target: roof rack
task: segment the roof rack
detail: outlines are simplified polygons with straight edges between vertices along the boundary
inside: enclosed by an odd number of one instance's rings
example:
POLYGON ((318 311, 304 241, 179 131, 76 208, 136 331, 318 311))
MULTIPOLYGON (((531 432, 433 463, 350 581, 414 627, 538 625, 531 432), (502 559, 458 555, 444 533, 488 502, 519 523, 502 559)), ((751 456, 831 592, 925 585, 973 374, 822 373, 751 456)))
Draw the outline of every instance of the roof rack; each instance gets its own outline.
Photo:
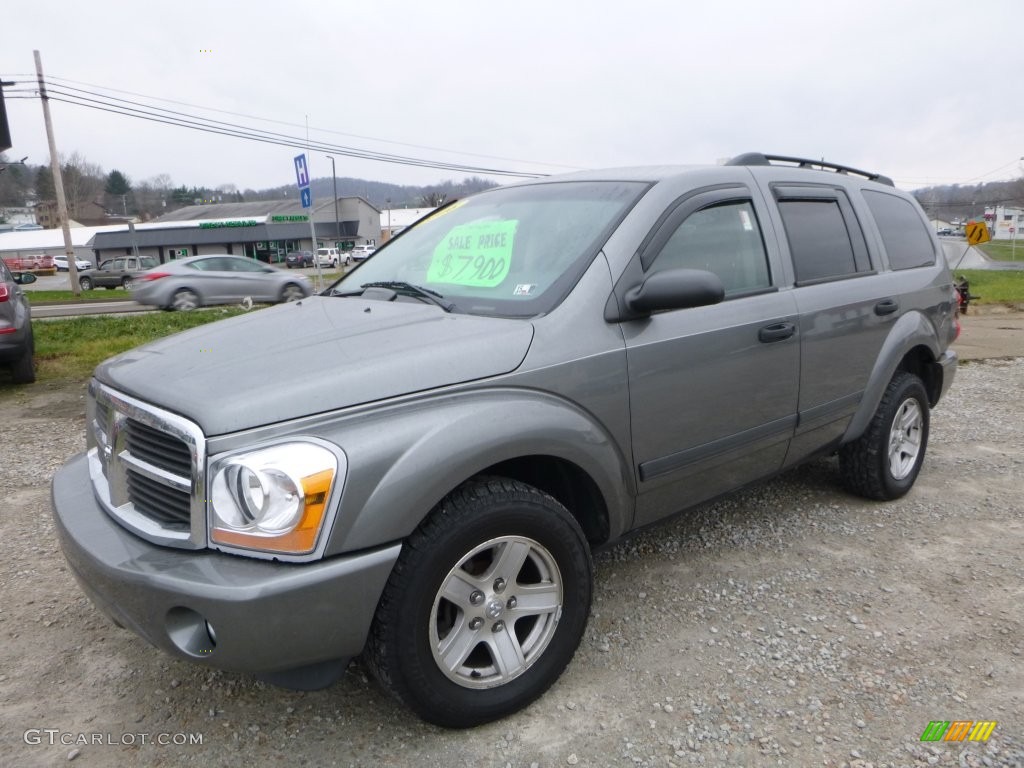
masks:
POLYGON ((788 164, 800 168, 832 171, 843 175, 851 174, 863 177, 869 180, 895 187, 894 181, 886 176, 824 161, 776 155, 768 155, 761 153, 752 152, 739 155, 728 161, 725 165, 742 166, 763 166, 777 164, 788 164))

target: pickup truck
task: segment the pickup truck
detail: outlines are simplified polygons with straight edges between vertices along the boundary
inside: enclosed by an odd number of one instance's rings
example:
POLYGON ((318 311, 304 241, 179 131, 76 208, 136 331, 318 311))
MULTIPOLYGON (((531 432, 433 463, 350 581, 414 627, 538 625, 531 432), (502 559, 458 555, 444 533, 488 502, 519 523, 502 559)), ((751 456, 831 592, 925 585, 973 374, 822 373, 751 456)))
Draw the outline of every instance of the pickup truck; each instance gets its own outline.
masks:
POLYGON ((817 457, 835 454, 843 483, 852 492, 883 503, 911 492, 925 459, 931 413, 953 381, 957 359, 950 346, 959 331, 953 284, 939 243, 918 203, 879 174, 815 160, 749 153, 720 166, 660 167, 582 172, 495 188, 449 204, 423 219, 319 295, 186 331, 117 356, 99 365, 88 387, 85 448, 55 474, 52 489, 56 529, 73 574, 101 610, 163 651, 202 665, 251 673, 275 684, 306 689, 329 685, 357 655, 387 689, 427 721, 455 728, 507 716, 545 693, 571 660, 587 625, 593 590, 592 553, 629 533, 817 457))

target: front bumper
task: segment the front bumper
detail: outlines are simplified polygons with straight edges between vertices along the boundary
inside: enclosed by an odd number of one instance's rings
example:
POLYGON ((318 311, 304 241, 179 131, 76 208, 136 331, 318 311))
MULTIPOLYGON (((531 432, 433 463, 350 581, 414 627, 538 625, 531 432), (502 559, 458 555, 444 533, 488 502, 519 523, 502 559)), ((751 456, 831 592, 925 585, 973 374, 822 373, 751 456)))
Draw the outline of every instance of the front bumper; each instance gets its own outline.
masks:
POLYGON ((118 623, 129 628, 168 653, 206 665, 287 680, 288 671, 306 669, 325 662, 345 660, 361 652, 381 593, 400 551, 400 544, 307 564, 284 564, 207 551, 183 550, 154 545, 125 530, 105 513, 93 496, 85 453, 76 455, 56 473, 51 487, 54 517, 63 552, 78 582, 95 604, 118 623))

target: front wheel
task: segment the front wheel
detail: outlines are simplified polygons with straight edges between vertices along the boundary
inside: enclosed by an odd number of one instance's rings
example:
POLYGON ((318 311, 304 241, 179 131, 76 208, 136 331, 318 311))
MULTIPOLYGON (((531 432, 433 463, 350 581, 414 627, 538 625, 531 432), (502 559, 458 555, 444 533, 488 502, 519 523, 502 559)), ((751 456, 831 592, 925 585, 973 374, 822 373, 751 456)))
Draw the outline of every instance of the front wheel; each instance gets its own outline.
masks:
POLYGON ((871 499, 892 500, 903 496, 911 489, 919 473, 925 455, 929 432, 930 408, 927 393, 920 378, 908 372, 898 372, 890 382, 872 419, 863 435, 855 441, 842 447, 839 454, 841 471, 845 485, 853 492, 871 499))
POLYGON ((83 277, 78 280, 81 290, 93 290, 93 284, 92 280, 88 277, 83 277))
POLYGON ((304 298, 304 292, 300 286, 294 283, 289 283, 284 286, 281 295, 281 302, 290 302, 299 300, 304 298))
POLYGON ((558 501, 534 487, 508 479, 486 478, 467 483, 448 496, 406 541, 380 601, 365 655, 367 664, 384 686, 425 720, 446 727, 469 727, 501 718, 531 703, 554 683, 573 656, 584 631, 591 603, 593 568, 589 548, 578 523, 558 501))
POLYGON ((173 296, 171 305, 175 311, 190 311, 195 309, 200 306, 200 300, 198 294, 191 290, 182 288, 176 291, 173 296))

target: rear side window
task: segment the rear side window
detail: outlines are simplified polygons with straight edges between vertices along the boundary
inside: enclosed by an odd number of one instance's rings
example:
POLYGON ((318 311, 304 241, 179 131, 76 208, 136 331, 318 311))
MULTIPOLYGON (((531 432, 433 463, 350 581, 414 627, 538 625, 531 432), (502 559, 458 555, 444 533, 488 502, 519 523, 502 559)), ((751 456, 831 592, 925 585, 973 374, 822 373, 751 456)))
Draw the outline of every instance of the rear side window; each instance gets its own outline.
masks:
POLYGON ((864 190, 863 195, 876 222, 892 269, 897 270, 934 265, 936 256, 933 243, 923 221, 912 204, 903 198, 877 191, 864 190))
POLYGON ((815 195, 799 199, 779 199, 779 205, 793 261, 797 283, 840 278, 869 271, 870 267, 863 235, 848 203, 833 196, 815 195))

